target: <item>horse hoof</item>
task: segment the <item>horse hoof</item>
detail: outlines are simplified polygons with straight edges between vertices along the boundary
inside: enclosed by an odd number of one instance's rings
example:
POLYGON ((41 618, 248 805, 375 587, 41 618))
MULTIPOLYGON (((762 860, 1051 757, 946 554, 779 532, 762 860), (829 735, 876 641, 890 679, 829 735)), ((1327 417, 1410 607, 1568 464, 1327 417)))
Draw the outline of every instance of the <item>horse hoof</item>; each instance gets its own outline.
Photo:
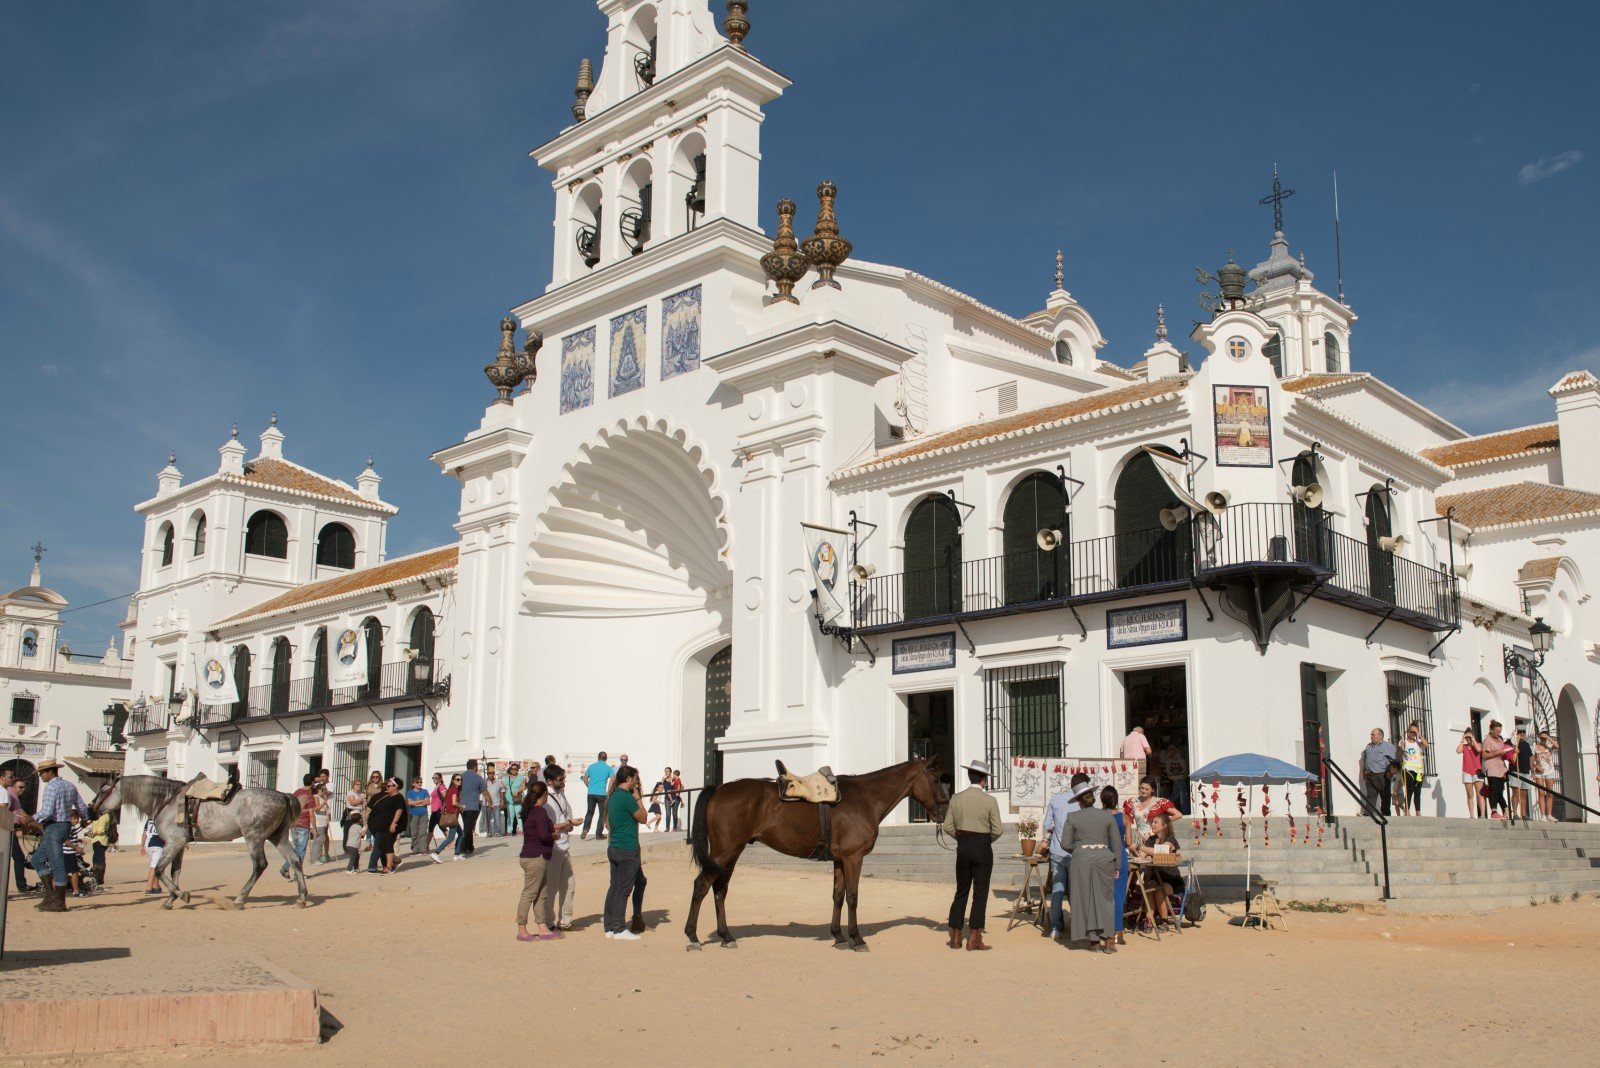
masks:
POLYGON ((737 948, 738 944, 736 939, 726 938, 721 941, 721 947, 725 949, 730 948, 737 948))
MULTIPOLYGON (((178 895, 179 899, 186 905, 190 903, 190 892, 184 891, 178 895)), ((171 907, 170 903, 167 907, 171 907)))
POLYGON ((869 946, 864 942, 859 943, 851 946, 852 951, 857 952, 869 952, 869 946))
POLYGON ((700 951, 702 948, 702 944, 697 941, 689 941, 686 945, 686 951, 700 951))
POLYGON ((297 901, 298 907, 303 909, 310 907, 311 903, 308 899, 300 899, 297 901))
POLYGON ((161 907, 165 910, 172 910, 174 906, 174 902, 170 899, 169 900, 163 901, 161 907))

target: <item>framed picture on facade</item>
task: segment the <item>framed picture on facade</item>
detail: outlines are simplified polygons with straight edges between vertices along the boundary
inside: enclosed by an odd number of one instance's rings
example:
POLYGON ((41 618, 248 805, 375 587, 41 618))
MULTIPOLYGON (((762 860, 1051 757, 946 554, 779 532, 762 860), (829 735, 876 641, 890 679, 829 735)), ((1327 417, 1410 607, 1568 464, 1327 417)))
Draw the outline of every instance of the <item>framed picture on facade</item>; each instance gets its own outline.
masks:
POLYGON ((1272 462, 1270 403, 1268 388, 1263 386, 1217 385, 1214 389, 1215 461, 1218 466, 1271 468, 1272 462))
POLYGON ((587 406, 594 402, 594 371, 596 340, 596 330, 592 327, 563 338, 560 370, 559 399, 561 415, 587 406))
POLYGON ((609 396, 616 397, 641 388, 644 384, 644 366, 646 339, 646 309, 641 307, 612 319, 610 323, 610 351, 609 396))
POLYGON ((425 710, 423 706, 411 706, 397 709, 393 712, 391 730, 393 734, 413 733, 423 731, 425 721, 425 710))
POLYGON ((956 660, 954 631, 944 633, 893 640, 892 645, 892 674, 899 674, 953 668, 956 660))
POLYGON ((1187 638, 1186 603, 1182 601, 1109 610, 1106 616, 1107 648, 1115 649, 1183 641, 1187 638))
POLYGON ((702 291, 699 285, 668 296, 662 302, 661 378, 665 380, 698 369, 701 359, 701 325, 702 291))

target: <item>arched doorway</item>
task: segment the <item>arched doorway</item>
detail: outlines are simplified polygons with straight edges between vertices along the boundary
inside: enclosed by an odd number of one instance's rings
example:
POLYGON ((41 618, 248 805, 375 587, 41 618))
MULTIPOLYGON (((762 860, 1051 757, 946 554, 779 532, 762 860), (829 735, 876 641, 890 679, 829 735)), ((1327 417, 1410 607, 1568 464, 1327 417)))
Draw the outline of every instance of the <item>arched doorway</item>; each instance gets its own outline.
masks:
MULTIPOLYGON (((1561 692, 1556 709, 1556 731, 1560 766, 1559 791, 1579 802, 1588 803, 1585 793, 1587 776, 1584 771, 1582 727, 1582 703, 1573 687, 1567 685, 1561 692)), ((1584 817, 1582 811, 1566 805, 1557 798, 1554 813, 1558 819, 1582 821, 1584 817)))
MULTIPOLYGON (((1332 532, 1327 513, 1320 502, 1314 507, 1309 506, 1296 495, 1293 508, 1296 561, 1320 567, 1331 567, 1333 560, 1332 532)), ((1291 484, 1298 490, 1321 484, 1314 453, 1304 452, 1295 458, 1291 471, 1291 484)))
POLYGON ((904 543, 904 615, 906 619, 918 619, 951 614, 959 610, 961 601, 960 584, 961 552, 959 519, 955 505, 948 496, 938 495, 926 498, 916 505, 907 524, 904 543))
POLYGON ((1016 486, 1006 500, 1004 511, 1004 562, 1005 604, 1010 605, 1063 597, 1067 591, 1068 521, 1065 496, 1059 479, 1043 472, 1030 475, 1016 486), (1061 531, 1062 543, 1054 551, 1046 551, 1037 544, 1038 533, 1048 528, 1061 531))
POLYGON ((705 677, 703 774, 701 781, 704 786, 719 785, 723 782, 723 753, 716 743, 731 727, 732 649, 731 645, 713 655, 706 665, 705 677))
POLYGON ((1373 486, 1366 498, 1366 535, 1370 582, 1369 587, 1370 597, 1393 603, 1395 595, 1394 568, 1393 555, 1382 547, 1381 540, 1392 536, 1392 522, 1387 490, 1382 486, 1373 486))
MULTIPOLYGON (((20 785, 19 801, 24 811, 31 814, 36 810, 38 783, 37 772, 34 763, 19 757, 0 762, 0 771, 11 771, 20 785)), ((0 861, 9 866, 9 858, 4 858, 0 861)), ((0 873, 8 877, 10 873, 0 873)))
POLYGON ((1117 586, 1122 587, 1137 586, 1187 577, 1190 572, 1186 525, 1168 532, 1161 523, 1161 510, 1180 506, 1149 453, 1140 452, 1124 467, 1115 485, 1115 553, 1117 586))

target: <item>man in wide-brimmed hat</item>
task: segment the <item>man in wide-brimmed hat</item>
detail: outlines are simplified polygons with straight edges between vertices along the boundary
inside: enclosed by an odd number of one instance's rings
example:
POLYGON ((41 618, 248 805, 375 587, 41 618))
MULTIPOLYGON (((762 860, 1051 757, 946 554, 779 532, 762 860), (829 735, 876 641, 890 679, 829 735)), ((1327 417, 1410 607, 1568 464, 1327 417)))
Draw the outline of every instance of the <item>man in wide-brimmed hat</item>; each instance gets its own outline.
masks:
POLYGON ((87 818, 88 812, 76 787, 60 776, 61 763, 53 758, 38 763, 37 770, 41 784, 33 821, 40 829, 40 844, 31 859, 41 881, 42 893, 37 909, 51 913, 66 911, 66 892, 69 882, 63 850, 71 829, 70 818, 74 812, 87 818))
POLYGON ((983 942, 989 885, 994 862, 993 843, 1003 834, 999 804, 985 789, 991 770, 985 761, 974 760, 964 765, 971 785, 950 799, 941 829, 957 839, 956 872, 957 884, 949 915, 949 949, 962 948, 962 927, 970 891, 972 899, 968 926, 970 933, 965 944, 968 950, 986 950, 991 948, 983 942))
POLYGON ((1073 775, 1069 788, 1052 796, 1048 803, 1041 826, 1041 832, 1045 835, 1051 857, 1050 929, 1048 933, 1050 938, 1060 938, 1064 927, 1063 902, 1067 896, 1071 855, 1061 845, 1061 830, 1068 816, 1086 802, 1092 806, 1093 784, 1088 774, 1079 771, 1073 775))

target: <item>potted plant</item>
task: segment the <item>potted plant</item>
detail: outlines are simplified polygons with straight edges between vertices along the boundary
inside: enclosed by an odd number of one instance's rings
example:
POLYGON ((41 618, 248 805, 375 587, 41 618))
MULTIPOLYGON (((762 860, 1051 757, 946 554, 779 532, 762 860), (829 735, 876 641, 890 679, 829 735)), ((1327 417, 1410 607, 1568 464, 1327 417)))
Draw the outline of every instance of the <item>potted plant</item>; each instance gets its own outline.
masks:
POLYGON ((1037 818, 1032 816, 1024 816, 1019 820, 1018 829, 1022 854, 1030 857, 1035 851, 1037 844, 1036 839, 1039 829, 1039 822, 1037 818))

